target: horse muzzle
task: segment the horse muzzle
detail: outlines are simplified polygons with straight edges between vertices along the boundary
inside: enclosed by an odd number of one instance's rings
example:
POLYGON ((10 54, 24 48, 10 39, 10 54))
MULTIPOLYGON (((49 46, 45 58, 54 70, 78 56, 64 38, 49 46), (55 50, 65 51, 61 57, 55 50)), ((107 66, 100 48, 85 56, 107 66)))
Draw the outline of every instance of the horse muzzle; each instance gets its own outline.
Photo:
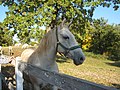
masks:
POLYGON ((76 65, 80 65, 84 62, 85 58, 86 57, 82 57, 78 59, 73 59, 74 64, 76 65))
POLYGON ((70 52, 73 54, 71 56, 73 57, 71 58, 73 61, 75 65, 81 65, 85 60, 85 56, 81 50, 77 50, 79 51, 70 52))

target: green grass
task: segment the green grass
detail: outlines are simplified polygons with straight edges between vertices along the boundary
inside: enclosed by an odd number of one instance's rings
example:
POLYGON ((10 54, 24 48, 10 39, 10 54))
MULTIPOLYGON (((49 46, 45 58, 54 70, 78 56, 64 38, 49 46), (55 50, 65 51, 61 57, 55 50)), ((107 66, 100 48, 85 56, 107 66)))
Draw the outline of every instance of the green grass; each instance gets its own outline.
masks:
POLYGON ((58 64, 60 72, 66 74, 71 75, 75 77, 76 77, 90 81, 100 84, 102 84, 108 86, 114 87, 116 88, 120 88, 120 62, 117 62, 108 60, 101 55, 92 56, 88 55, 88 52, 86 55, 86 59, 84 63, 82 65, 76 66, 72 63, 72 60, 67 60, 66 62, 60 63, 58 61, 58 64), (118 64, 115 64, 116 63, 118 64))
MULTIPOLYGON (((82 65, 76 66, 73 64, 72 60, 69 60, 65 61, 65 58, 61 58, 61 60, 59 57, 59 62, 57 62, 59 67, 60 73, 68 74, 69 75, 79 78, 94 82, 99 84, 103 84, 104 85, 113 87, 118 88, 120 89, 120 60, 119 62, 115 61, 107 60, 105 56, 99 55, 95 55, 92 53, 85 52, 86 58, 85 62, 82 65)), ((20 55, 23 50, 23 49, 15 47, 13 47, 14 55, 16 56, 20 56, 20 55)), ((4 48, 5 54, 8 54, 8 48, 4 48)))

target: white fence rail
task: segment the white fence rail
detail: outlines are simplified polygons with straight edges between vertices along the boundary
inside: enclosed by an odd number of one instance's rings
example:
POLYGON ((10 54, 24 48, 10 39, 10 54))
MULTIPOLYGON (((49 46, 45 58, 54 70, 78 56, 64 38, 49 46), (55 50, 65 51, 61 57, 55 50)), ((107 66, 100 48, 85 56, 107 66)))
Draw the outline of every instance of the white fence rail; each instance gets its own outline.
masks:
POLYGON ((22 72, 18 69, 20 61, 21 61, 21 58, 20 57, 16 57, 16 64, 15 68, 16 80, 16 90, 23 90, 23 76, 22 72))

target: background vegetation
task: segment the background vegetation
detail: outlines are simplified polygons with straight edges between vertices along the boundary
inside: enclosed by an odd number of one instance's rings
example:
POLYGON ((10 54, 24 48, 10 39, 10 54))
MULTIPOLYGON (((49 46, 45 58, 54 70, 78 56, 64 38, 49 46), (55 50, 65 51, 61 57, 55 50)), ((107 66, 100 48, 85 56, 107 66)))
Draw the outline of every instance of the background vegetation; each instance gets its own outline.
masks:
POLYGON ((107 24, 107 20, 103 20, 105 19, 103 18, 96 20, 92 20, 93 13, 96 7, 100 6, 107 7, 109 8, 112 4, 114 10, 118 10, 120 2, 119 0, 95 0, 97 1, 91 0, 41 0, 32 0, 34 1, 28 0, 2 0, 1 2, 0 0, 0 5, 2 5, 8 7, 8 11, 6 13, 6 17, 3 22, 0 22, 0 46, 7 46, 14 45, 17 41, 13 40, 14 35, 15 37, 16 35, 19 40, 19 42, 23 44, 25 43, 32 44, 32 46, 35 42, 39 42, 43 35, 44 35, 45 31, 40 28, 42 26, 46 27, 46 29, 50 27, 52 28, 56 25, 57 25, 65 18, 66 18, 68 22, 73 21, 70 30, 72 31, 76 38, 79 43, 84 50, 92 52, 98 54, 102 54, 107 55, 109 59, 116 60, 120 60, 120 25, 111 25, 107 24))
MULTIPOLYGON (((12 46, 16 43, 20 43, 24 44, 27 43, 31 45, 33 45, 40 41, 44 34, 46 33, 47 28, 51 27, 52 28, 56 25, 57 25, 65 18, 67 19, 67 23, 71 22, 72 20, 72 24, 70 28, 71 32, 74 34, 82 49, 88 53, 85 53, 87 59, 83 65, 76 67, 69 60, 64 62, 63 60, 59 60, 58 64, 60 69, 60 72, 75 76, 81 78, 89 80, 98 83, 106 85, 113 86, 117 88, 120 88, 120 38, 120 24, 116 25, 112 25, 108 24, 106 19, 102 18, 95 20, 92 19, 93 13, 96 8, 100 6, 106 7, 110 8, 112 4, 114 10, 118 9, 120 4, 120 0, 1 0, 0 5, 8 7, 8 11, 6 13, 6 17, 3 22, 0 22, 0 46, 12 46), (20 40, 16 41, 12 38, 16 36, 20 40), (46 30, 42 30, 40 26, 45 26, 46 30)), ((14 47, 13 50, 15 52, 15 56, 16 56, 20 55, 23 50, 17 47, 14 47)), ((4 53, 7 54, 8 50, 8 48, 4 47, 4 53)))

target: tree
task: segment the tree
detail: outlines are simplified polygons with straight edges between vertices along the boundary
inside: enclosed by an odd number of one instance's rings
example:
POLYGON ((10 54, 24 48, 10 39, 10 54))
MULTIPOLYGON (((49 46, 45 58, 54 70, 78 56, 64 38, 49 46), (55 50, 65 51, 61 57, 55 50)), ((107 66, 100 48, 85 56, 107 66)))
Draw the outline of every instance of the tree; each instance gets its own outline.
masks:
POLYGON ((71 27, 71 30, 72 32, 75 36, 78 42, 83 50, 88 50, 91 45, 91 36, 92 38, 91 34, 92 36, 91 32, 93 31, 93 27, 89 24, 91 23, 86 21, 86 23, 83 23, 79 25, 79 27, 75 25, 77 24, 73 24, 71 27), (79 28, 74 28, 77 27, 79 28), (82 25, 83 25, 83 26, 82 27, 82 25), (77 30, 76 31, 76 29, 77 29, 77 30))
POLYGON ((94 25, 93 23, 94 27, 94 31, 92 33, 92 37, 91 46, 89 50, 97 54, 103 54, 107 55, 110 59, 115 60, 120 60, 120 53, 119 55, 120 49, 120 32, 119 25, 116 26, 107 24, 107 21, 102 18, 101 19, 95 20, 94 21, 94 25))
POLYGON ((44 26, 48 27, 50 26, 55 27, 53 26, 58 25, 65 17, 69 23, 72 18, 73 22, 73 25, 77 27, 75 27, 71 28, 75 30, 75 32, 82 32, 83 37, 86 31, 84 31, 86 23, 89 19, 90 21, 92 16, 95 8, 100 5, 104 7, 108 7, 112 4, 110 3, 114 3, 114 8, 116 11, 119 7, 118 5, 120 2, 116 0, 95 0, 97 1, 91 0, 16 0, 18 1, 10 0, 2 0, 1 4, 5 6, 8 6, 9 11, 5 13, 7 14, 7 16, 3 23, 6 26, 10 29, 14 30, 14 34, 17 34, 20 41, 26 43, 30 41, 32 37, 30 36, 35 33, 36 27, 35 29, 34 25, 40 26, 44 26), (24 41, 23 39, 24 37, 24 41), (86 8, 87 7, 89 8, 86 8))
POLYGON ((0 21, 0 46, 9 46, 13 44, 12 38, 13 38, 12 32, 10 32, 7 28, 6 29, 0 21))

